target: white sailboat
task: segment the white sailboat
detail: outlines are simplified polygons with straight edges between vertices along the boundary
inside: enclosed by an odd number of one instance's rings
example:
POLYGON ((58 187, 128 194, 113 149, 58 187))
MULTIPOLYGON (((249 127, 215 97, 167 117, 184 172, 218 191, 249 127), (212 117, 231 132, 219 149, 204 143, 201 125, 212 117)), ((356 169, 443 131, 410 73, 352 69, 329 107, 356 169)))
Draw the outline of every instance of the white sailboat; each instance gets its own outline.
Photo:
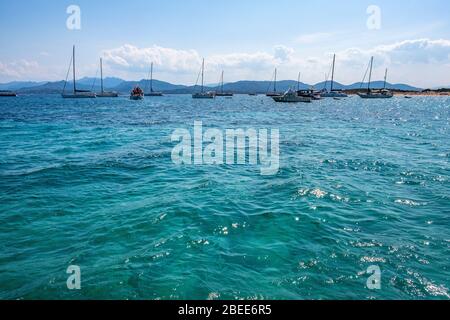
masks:
POLYGON ((78 90, 76 87, 76 71, 75 66, 76 68, 75 57, 75 46, 73 46, 72 59, 73 80, 73 92, 71 93, 65 93, 65 89, 67 84, 67 76, 64 86, 62 94, 63 99, 64 98, 72 98, 70 99, 77 98, 96 98, 96 94, 90 91, 84 90, 78 90))
POLYGON ((233 93, 227 92, 224 91, 224 72, 223 70, 221 74, 220 89, 221 87, 220 92, 216 92, 216 96, 228 97, 232 97, 233 95, 233 93))
POLYGON ((153 62, 151 63, 150 78, 150 92, 146 93, 145 92, 145 96, 148 96, 159 97, 163 96, 163 94, 162 92, 158 92, 153 90, 153 62))
POLYGON ((192 98, 195 99, 214 99, 215 95, 215 93, 213 92, 204 92, 204 58, 202 62, 201 73, 201 92, 192 94, 192 98))
POLYGON ((326 98, 344 98, 349 96, 340 90, 334 90, 333 85, 334 87, 334 80, 335 66, 335 62, 336 56, 334 53, 332 65, 332 70, 331 87, 329 92, 326 87, 326 81, 324 90, 322 90, 321 95, 321 97, 326 98))
POLYGON ((358 97, 359 96, 364 99, 382 99, 391 98, 393 97, 393 93, 389 90, 386 89, 387 79, 387 72, 388 70, 386 68, 384 80, 384 85, 382 90, 372 90, 370 87, 373 67, 373 63, 374 57, 371 57, 370 64, 370 69, 368 85, 367 92, 365 93, 358 93, 358 97))
POLYGON ((271 97, 281 96, 282 94, 277 92, 277 86, 276 88, 277 82, 277 70, 275 67, 274 76, 273 87, 273 91, 271 92, 268 91, 266 94, 266 96, 271 97))
POLYGON ((97 94, 97 97, 101 98, 104 97, 118 97, 118 93, 116 92, 112 92, 104 91, 103 74, 103 67, 102 58, 100 58, 100 65, 101 83, 101 92, 97 94))

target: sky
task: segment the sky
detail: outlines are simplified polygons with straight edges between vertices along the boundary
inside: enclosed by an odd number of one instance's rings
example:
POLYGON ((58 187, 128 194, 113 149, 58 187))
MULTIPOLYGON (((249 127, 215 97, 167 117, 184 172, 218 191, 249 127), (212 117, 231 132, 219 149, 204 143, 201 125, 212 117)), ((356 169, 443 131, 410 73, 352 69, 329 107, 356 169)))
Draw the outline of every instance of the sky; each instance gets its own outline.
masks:
POLYGON ((77 77, 94 76, 98 73, 99 57, 104 59, 104 74, 130 80, 146 79, 150 63, 155 62, 155 78, 177 84, 195 84, 203 57, 206 61, 206 83, 217 83, 223 69, 226 82, 242 80, 270 80, 274 69, 278 68, 278 80, 295 79, 300 71, 302 82, 315 83, 329 78, 332 55, 336 54, 336 81, 347 85, 362 80, 371 56, 375 57, 373 78, 382 80, 385 68, 389 68, 388 81, 392 83, 405 83, 421 87, 450 86, 450 2, 446 0, 370 0, 314 0, 136 0, 130 1, 108 0, 27 0, 0 0, 0 82, 19 81, 57 81, 66 77, 71 57, 72 45, 76 45, 77 77), (67 9, 74 5, 79 8, 80 15, 75 11, 67 9))

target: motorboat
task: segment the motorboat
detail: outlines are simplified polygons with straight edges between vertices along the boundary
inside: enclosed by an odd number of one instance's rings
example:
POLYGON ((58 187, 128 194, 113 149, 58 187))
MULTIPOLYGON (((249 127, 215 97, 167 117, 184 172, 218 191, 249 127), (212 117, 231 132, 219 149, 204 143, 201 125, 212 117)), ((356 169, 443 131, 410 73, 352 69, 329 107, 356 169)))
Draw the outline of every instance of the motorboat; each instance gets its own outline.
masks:
POLYGON ((300 96, 299 96, 295 90, 289 89, 289 90, 284 93, 284 94, 280 96, 272 97, 275 102, 284 103, 298 103, 302 102, 305 103, 309 103, 312 101, 310 97, 300 96))
POLYGON ((144 93, 142 89, 138 86, 135 86, 130 94, 130 99, 133 100, 143 100, 144 98, 144 93))

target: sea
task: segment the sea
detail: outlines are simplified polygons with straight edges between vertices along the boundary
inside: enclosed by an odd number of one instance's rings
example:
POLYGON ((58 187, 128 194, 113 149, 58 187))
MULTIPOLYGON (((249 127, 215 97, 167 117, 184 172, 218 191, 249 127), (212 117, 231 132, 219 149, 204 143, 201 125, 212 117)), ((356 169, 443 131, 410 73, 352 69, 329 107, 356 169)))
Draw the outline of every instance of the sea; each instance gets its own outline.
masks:
POLYGON ((232 99, 194 100, 188 95, 149 97, 142 101, 130 101, 128 97, 66 100, 57 95, 0 98, 0 299, 263 299, 276 300, 307 299, 450 299, 450 97, 423 97, 364 100, 355 96, 340 100, 326 99, 307 104, 278 104, 266 96, 235 95, 232 99), (176 143, 170 138, 177 129, 193 131, 195 121, 201 121, 204 129, 232 129, 279 130, 279 170, 271 175, 263 175, 256 164, 175 164, 172 155, 176 143))

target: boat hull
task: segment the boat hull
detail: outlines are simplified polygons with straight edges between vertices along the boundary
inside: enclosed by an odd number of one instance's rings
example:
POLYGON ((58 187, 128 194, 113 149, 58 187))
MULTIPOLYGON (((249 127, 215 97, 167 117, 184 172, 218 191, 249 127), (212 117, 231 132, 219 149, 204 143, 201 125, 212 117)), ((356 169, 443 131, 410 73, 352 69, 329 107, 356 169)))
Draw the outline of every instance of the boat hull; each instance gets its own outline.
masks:
POLYGON ((312 100, 320 100, 322 99, 321 94, 315 91, 309 90, 300 90, 296 92, 299 97, 309 98, 312 100))
POLYGON ((358 95, 360 98, 367 99, 386 99, 393 98, 393 94, 383 94, 369 93, 363 94, 365 93, 358 93, 358 95))
POLYGON ((95 98, 98 96, 94 93, 88 92, 84 93, 78 93, 66 94, 62 94, 62 97, 65 99, 90 99, 95 98))
POLYGON ((14 92, 0 92, 0 97, 15 97, 18 95, 14 92))
POLYGON ((323 92, 322 94, 321 92, 321 97, 324 98, 344 98, 348 97, 348 95, 344 93, 340 92, 323 92))
POLYGON ((301 96, 294 97, 290 97, 280 96, 278 97, 272 97, 275 102, 282 103, 311 103, 311 98, 307 97, 299 97, 301 96))
POLYGON ((97 94, 97 98, 108 98, 117 97, 119 96, 118 93, 114 92, 105 92, 97 94))
POLYGON ((198 94, 193 94, 192 97, 194 99, 214 99, 215 95, 210 93, 196 93, 198 94))
POLYGON ((267 93, 266 96, 269 97, 278 97, 283 95, 281 93, 277 93, 273 92, 274 93, 267 93))
POLYGON ((145 93, 145 96, 152 97, 162 97, 163 95, 163 93, 161 92, 152 92, 148 93, 145 93))
POLYGON ((142 100, 144 99, 144 96, 142 95, 130 95, 130 100, 135 100, 133 101, 142 100))
POLYGON ((216 93, 216 96, 221 97, 231 97, 235 94, 231 93, 216 93))

